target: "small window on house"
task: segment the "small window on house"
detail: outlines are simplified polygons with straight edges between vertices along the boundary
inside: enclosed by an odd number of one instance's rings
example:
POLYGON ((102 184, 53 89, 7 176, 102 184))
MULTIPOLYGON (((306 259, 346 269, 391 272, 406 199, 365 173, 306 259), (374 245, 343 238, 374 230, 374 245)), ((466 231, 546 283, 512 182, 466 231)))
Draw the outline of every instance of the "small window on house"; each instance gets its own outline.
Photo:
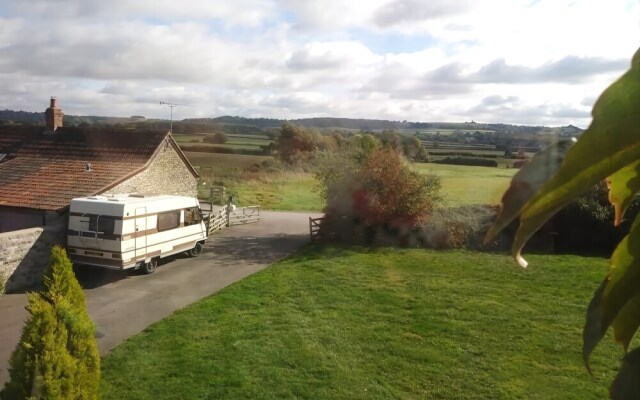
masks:
POLYGON ((180 223, 180 211, 172 211, 158 214, 157 227, 158 231, 164 231, 172 229, 179 227, 180 223))
POLYGON ((89 231, 93 232, 109 234, 113 234, 115 226, 115 218, 110 216, 93 215, 89 215, 89 231))
POLYGON ((184 223, 186 227, 187 226, 198 224, 201 222, 201 218, 200 209, 197 207, 186 208, 185 211, 184 223))

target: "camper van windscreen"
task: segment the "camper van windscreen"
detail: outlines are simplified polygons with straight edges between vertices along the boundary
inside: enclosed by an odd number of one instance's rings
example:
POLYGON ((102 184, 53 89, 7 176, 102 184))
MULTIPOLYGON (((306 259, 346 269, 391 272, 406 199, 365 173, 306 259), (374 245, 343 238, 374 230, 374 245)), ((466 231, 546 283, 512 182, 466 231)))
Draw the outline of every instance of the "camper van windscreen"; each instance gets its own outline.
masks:
POLYGON ((199 207, 193 207, 185 209, 184 226, 188 226, 201 223, 201 218, 200 211, 199 207))
POLYGON ((101 233, 112 234, 114 233, 115 223, 115 218, 110 216, 89 215, 89 231, 101 233))

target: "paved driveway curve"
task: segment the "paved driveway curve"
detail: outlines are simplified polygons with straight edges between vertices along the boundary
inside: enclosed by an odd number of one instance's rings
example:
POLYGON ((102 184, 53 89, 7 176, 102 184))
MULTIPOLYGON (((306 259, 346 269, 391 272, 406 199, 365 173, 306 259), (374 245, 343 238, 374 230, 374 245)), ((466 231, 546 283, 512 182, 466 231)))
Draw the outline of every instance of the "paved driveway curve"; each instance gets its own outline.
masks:
MULTIPOLYGON (((168 316, 174 312, 235 282, 266 267, 270 264, 286 256, 308 242, 308 216, 316 217, 320 214, 284 212, 262 212, 260 223, 230 227, 211 237, 200 257, 193 259, 182 256, 177 256, 161 263, 157 271, 151 275, 94 269, 78 270, 78 277, 85 290, 90 315, 97 325, 100 336, 98 343, 102 355, 106 353, 127 338, 141 331, 151 324, 168 316)), ((27 303, 25 294, 8 294, 0 298, 0 387, 8 378, 8 359, 18 341, 26 313, 24 307, 27 303)))

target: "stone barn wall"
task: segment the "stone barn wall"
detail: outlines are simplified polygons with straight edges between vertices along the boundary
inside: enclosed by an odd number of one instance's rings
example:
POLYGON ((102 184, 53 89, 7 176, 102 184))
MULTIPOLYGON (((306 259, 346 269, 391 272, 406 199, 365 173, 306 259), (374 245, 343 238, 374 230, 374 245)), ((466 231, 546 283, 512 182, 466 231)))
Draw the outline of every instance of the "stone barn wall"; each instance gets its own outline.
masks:
POLYGON ((57 244, 62 246, 66 245, 67 214, 59 214, 55 212, 47 212, 45 216, 45 226, 14 231, 10 232, 0 233, 0 279, 5 285, 5 290, 9 292, 33 288, 40 284, 42 275, 49 263, 51 248, 57 244))

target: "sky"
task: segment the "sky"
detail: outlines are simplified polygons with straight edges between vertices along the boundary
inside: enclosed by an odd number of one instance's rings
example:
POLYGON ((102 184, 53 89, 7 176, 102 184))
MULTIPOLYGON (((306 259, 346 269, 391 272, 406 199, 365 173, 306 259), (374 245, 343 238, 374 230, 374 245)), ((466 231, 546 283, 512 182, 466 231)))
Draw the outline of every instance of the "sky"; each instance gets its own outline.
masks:
POLYGON ((609 0, 161 0, 0 0, 0 109, 45 111, 50 96, 56 96, 66 115, 140 116, 169 119, 169 108, 159 102, 176 103, 174 119, 215 117, 224 115, 289 119, 313 117, 365 118, 416 121, 485 122, 556 126, 574 125, 584 127, 589 125, 591 108, 600 93, 627 69, 640 40, 640 0, 609 0))

